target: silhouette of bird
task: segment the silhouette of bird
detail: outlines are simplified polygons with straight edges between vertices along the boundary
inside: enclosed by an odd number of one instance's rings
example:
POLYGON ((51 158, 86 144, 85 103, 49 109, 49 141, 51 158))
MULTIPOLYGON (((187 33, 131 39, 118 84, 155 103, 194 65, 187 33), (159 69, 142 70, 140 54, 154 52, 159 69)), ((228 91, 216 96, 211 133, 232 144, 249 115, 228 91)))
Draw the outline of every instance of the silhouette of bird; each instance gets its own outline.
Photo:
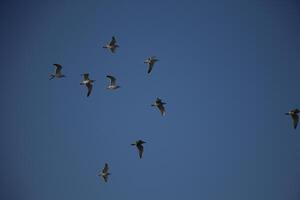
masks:
POLYGON ((93 82, 96 80, 90 80, 89 78, 89 74, 87 73, 83 74, 81 74, 83 77, 83 79, 80 83, 80 85, 86 85, 86 86, 88 89, 87 97, 89 97, 91 93, 93 86, 93 82))
POLYGON ((100 176, 103 177, 104 181, 107 182, 109 174, 110 175, 112 175, 108 172, 109 168, 107 163, 105 163, 105 165, 102 171, 101 170, 98 174, 99 178, 100 176))
POLYGON ((142 158, 143 152, 144 149, 143 144, 147 142, 140 140, 139 140, 134 143, 130 145, 135 146, 136 146, 139 152, 139 157, 142 158))
POLYGON ((160 98, 157 98, 154 104, 150 105, 152 106, 156 106, 160 111, 162 116, 166 115, 165 114, 165 109, 164 105, 167 103, 163 102, 162 101, 160 98))
POLYGON ((110 83, 107 88, 108 89, 114 90, 119 88, 121 87, 117 85, 116 82, 116 78, 113 76, 109 75, 105 76, 110 80, 110 83))
POLYGON ((102 47, 108 49, 113 53, 115 53, 116 49, 120 46, 118 45, 117 44, 115 37, 113 36, 111 41, 109 41, 111 42, 102 47))
POLYGON ((299 114, 300 110, 296 108, 296 109, 291 110, 288 112, 284 114, 289 115, 291 116, 293 120, 293 125, 295 130, 297 127, 297 126, 299 119, 298 112, 299 114))
POLYGON ((49 80, 51 80, 56 77, 57 78, 62 78, 66 76, 61 73, 62 67, 62 65, 58 64, 52 64, 54 65, 56 69, 55 68, 55 73, 54 74, 50 74, 49 76, 49 80))
POLYGON ((152 56, 150 57, 143 62, 148 65, 148 70, 147 72, 149 75, 152 70, 155 63, 156 62, 160 60, 156 59, 156 56, 152 56))

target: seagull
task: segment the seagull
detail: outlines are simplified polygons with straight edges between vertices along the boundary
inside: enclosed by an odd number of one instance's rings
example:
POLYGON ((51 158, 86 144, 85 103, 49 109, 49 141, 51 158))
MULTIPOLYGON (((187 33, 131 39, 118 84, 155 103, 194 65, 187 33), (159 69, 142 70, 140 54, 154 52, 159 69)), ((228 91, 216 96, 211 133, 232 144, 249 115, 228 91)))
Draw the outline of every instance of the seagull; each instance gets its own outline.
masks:
POLYGON ((292 117, 293 121, 294 129, 298 128, 297 127, 297 126, 299 119, 298 112, 299 114, 300 110, 296 108, 296 109, 291 110, 288 112, 284 114, 289 115, 292 117))
POLYGON ((144 149, 143 144, 147 142, 140 140, 139 140, 134 143, 130 145, 135 146, 136 146, 139 152, 139 157, 142 158, 143 152, 144 149))
POLYGON ((50 74, 49 76, 49 80, 51 80, 56 77, 57 78, 61 78, 66 76, 61 73, 62 67, 62 65, 58 64, 52 64, 56 67, 55 72, 55 74, 50 74))
POLYGON ((110 49, 111 52, 114 53, 115 53, 116 49, 120 46, 115 43, 117 43, 115 37, 113 36, 111 41, 109 42, 111 43, 109 43, 104 46, 103 47, 103 48, 110 49))
POLYGON ((80 81, 80 85, 86 85, 88 89, 87 97, 89 97, 91 93, 93 86, 93 82, 96 80, 90 80, 89 78, 89 74, 87 73, 83 74, 82 73, 83 79, 81 83, 80 81))
POLYGON ((150 57, 143 62, 146 64, 148 64, 148 72, 147 72, 149 75, 152 70, 155 63, 156 62, 160 60, 156 59, 156 56, 152 56, 150 57))
POLYGON ((120 88, 121 87, 117 85, 116 82, 116 78, 113 76, 109 75, 105 76, 109 79, 110 79, 110 83, 107 88, 107 89, 111 89, 112 90, 120 88))
POLYGON ((156 106, 160 111, 162 116, 166 115, 165 114, 165 110, 164 105, 167 103, 163 102, 162 101, 160 98, 157 98, 154 104, 150 105, 152 106, 156 106))
POLYGON ((105 165, 102 171, 101 170, 98 174, 99 178, 101 175, 106 183, 107 182, 109 174, 110 175, 112 175, 108 172, 109 168, 107 163, 105 163, 105 165))

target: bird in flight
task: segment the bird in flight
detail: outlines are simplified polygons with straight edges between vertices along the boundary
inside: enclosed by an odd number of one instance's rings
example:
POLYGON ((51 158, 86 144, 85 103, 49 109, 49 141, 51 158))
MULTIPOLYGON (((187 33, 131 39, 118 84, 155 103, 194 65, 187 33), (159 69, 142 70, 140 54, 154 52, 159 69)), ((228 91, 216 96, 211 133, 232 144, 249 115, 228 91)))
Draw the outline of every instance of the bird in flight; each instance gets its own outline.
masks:
POLYGON ((110 84, 107 86, 107 90, 108 89, 114 90, 120 88, 120 86, 116 84, 116 78, 113 76, 109 75, 105 76, 110 80, 110 84))
POLYGON ((296 109, 291 110, 288 112, 284 114, 289 115, 291 116, 293 120, 293 125, 295 130, 297 127, 297 126, 299 119, 298 112, 299 114, 300 110, 296 108, 296 109))
POLYGON ((61 73, 62 67, 62 65, 58 64, 52 64, 54 65, 56 69, 55 68, 55 73, 54 74, 50 74, 49 76, 49 80, 51 80, 56 77, 57 78, 62 78, 66 76, 61 73))
POLYGON ((107 182, 109 174, 110 175, 112 175, 108 172, 109 168, 107 163, 105 163, 105 165, 102 171, 101 170, 98 174, 99 178, 100 176, 103 177, 104 181, 107 182))
POLYGON ((134 143, 130 145, 135 146, 136 146, 139 152, 139 157, 142 158, 143 152, 144 149, 143 144, 147 142, 140 140, 138 140, 134 143))
POLYGON ((83 79, 80 83, 80 85, 86 85, 86 86, 88 90, 87 97, 89 97, 91 93, 93 86, 93 82, 96 80, 90 80, 89 78, 89 74, 87 73, 83 74, 82 73, 83 79))
POLYGON ((108 49, 113 53, 115 53, 116 50, 119 46, 116 41, 115 37, 113 36, 111 41, 109 41, 111 42, 102 47, 108 49))
POLYGON ((160 60, 156 59, 156 56, 152 56, 150 57, 143 62, 148 65, 148 70, 147 72, 149 75, 152 70, 155 63, 156 62, 160 60))
POLYGON ((163 102, 162 101, 160 98, 157 98, 154 104, 150 105, 153 106, 157 107, 160 111, 162 116, 166 115, 165 114, 165 109, 164 105, 167 103, 163 102))

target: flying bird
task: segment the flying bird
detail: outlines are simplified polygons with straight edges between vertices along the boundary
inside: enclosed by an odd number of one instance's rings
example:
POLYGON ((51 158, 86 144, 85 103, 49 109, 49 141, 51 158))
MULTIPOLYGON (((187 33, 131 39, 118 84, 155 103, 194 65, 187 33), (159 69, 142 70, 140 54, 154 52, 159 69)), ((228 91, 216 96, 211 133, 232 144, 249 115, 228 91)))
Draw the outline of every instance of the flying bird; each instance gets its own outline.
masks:
POLYGON ((110 84, 107 86, 107 90, 108 89, 114 90, 120 88, 120 86, 116 84, 116 78, 113 76, 109 75, 105 76, 110 80, 110 84))
POLYGON ((294 130, 295 129, 296 129, 298 124, 299 118, 298 114, 300 111, 300 110, 296 108, 296 109, 291 110, 288 112, 284 114, 289 115, 292 117, 293 121, 294 130))
POLYGON ((104 181, 107 182, 109 174, 110 175, 112 175, 108 172, 109 168, 107 163, 105 163, 105 165, 102 171, 101 170, 98 174, 99 178, 100 176, 103 177, 104 181))
POLYGON ((148 70, 147 72, 149 75, 152 70, 155 63, 156 62, 160 60, 156 59, 156 56, 152 56, 150 57, 143 62, 148 65, 148 70))
POLYGON ((83 74, 82 73, 83 79, 80 83, 80 85, 86 85, 86 86, 88 90, 87 97, 89 97, 91 93, 93 86, 93 82, 96 80, 90 80, 89 78, 89 74, 87 73, 83 74))
POLYGON ((130 145, 135 146, 136 146, 139 152, 139 157, 142 158, 143 152, 144 149, 143 144, 147 142, 140 140, 139 140, 134 143, 130 145))
POLYGON ((154 104, 150 105, 153 106, 157 107, 160 111, 162 116, 166 115, 165 114, 165 109, 164 105, 167 103, 163 102, 162 101, 160 98, 157 98, 154 104))
POLYGON ((111 41, 109 41, 111 42, 102 47, 108 49, 113 53, 115 53, 116 49, 120 46, 118 45, 117 44, 115 37, 113 36, 111 41))
POLYGON ((61 71, 62 69, 62 65, 58 64, 52 64, 54 65, 56 69, 55 68, 55 73, 54 74, 50 74, 49 76, 49 80, 51 80, 56 77, 57 78, 62 78, 66 76, 64 75, 63 75, 61 71))

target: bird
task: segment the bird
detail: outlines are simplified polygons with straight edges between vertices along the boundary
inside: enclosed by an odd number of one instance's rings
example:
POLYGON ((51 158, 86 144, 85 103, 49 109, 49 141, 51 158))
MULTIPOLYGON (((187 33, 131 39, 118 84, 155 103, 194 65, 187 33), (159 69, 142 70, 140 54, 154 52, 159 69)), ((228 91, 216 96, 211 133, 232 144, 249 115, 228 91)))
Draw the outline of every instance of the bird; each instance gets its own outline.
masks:
POLYGON ((57 78, 62 78, 66 76, 61 73, 62 67, 62 65, 58 64, 52 64, 54 65, 56 69, 55 68, 55 73, 54 74, 50 74, 49 76, 49 80, 51 80, 56 77, 57 78))
POLYGON ((162 116, 166 115, 165 114, 165 109, 164 105, 167 103, 163 102, 162 101, 160 98, 157 98, 154 104, 150 105, 152 106, 156 106, 160 111, 162 116))
POLYGON ((91 93, 93 86, 93 82, 96 80, 90 80, 89 78, 89 74, 87 73, 83 73, 85 74, 80 74, 84 77, 83 78, 82 82, 80 82, 80 85, 86 85, 86 86, 88 89, 87 97, 89 97, 91 93))
POLYGON ((108 49, 113 53, 115 53, 116 49, 120 46, 115 43, 117 43, 115 38, 116 37, 112 36, 112 40, 110 41, 111 42, 102 47, 108 49))
POLYGON ((109 168, 109 167, 107 163, 105 163, 105 165, 102 171, 101 170, 98 174, 99 177, 103 177, 104 181, 107 182, 109 174, 110 175, 112 175, 108 172, 109 168))
POLYGON ((152 56, 150 57, 143 62, 146 64, 148 64, 148 69, 147 73, 150 74, 152 70, 155 63, 156 62, 160 60, 156 59, 156 56, 152 56))
POLYGON ((144 148, 143 145, 145 143, 147 143, 145 141, 141 140, 137 140, 136 142, 131 144, 132 146, 136 146, 139 152, 139 156, 141 160, 143 153, 144 148))
POLYGON ((109 75, 105 76, 110 80, 110 84, 107 86, 107 90, 108 89, 114 90, 120 88, 120 86, 116 84, 116 78, 113 76, 109 75))
POLYGON ((299 118, 298 114, 300 111, 300 110, 296 108, 296 109, 291 110, 284 114, 289 115, 292 117, 293 121, 294 130, 295 129, 296 129, 298 124, 299 118))

